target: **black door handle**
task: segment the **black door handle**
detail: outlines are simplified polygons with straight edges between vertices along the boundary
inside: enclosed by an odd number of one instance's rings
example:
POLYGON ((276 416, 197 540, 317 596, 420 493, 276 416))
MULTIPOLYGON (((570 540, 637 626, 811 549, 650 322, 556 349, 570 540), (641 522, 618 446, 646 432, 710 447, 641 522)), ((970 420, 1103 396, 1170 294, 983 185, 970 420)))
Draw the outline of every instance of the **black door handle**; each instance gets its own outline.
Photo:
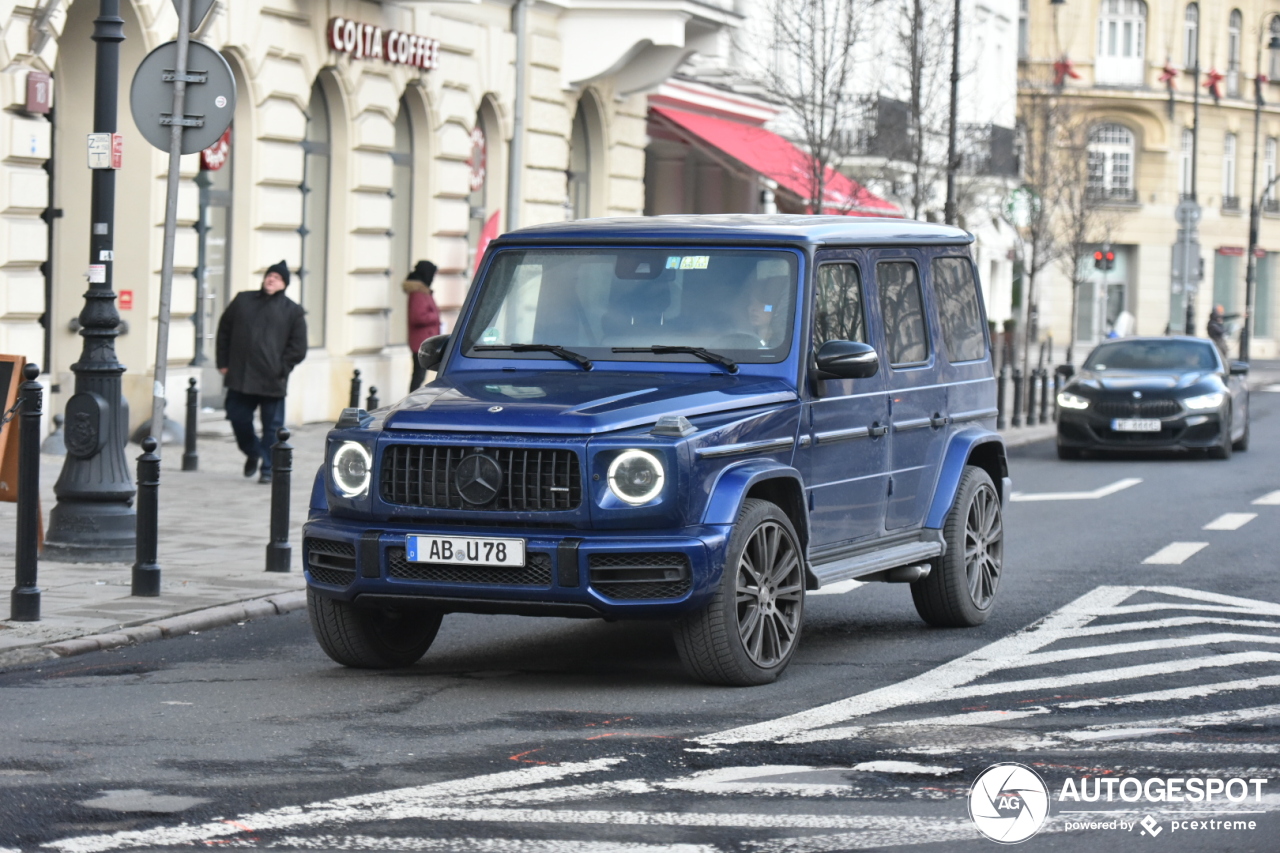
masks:
POLYGON ((872 437, 879 437, 887 434, 889 429, 888 426, 883 426, 879 425, 879 422, 874 422, 868 429, 868 434, 872 437))
POLYGON ((939 413, 935 413, 930 419, 930 422, 933 428, 940 428, 945 426, 950 420, 948 416, 939 413))

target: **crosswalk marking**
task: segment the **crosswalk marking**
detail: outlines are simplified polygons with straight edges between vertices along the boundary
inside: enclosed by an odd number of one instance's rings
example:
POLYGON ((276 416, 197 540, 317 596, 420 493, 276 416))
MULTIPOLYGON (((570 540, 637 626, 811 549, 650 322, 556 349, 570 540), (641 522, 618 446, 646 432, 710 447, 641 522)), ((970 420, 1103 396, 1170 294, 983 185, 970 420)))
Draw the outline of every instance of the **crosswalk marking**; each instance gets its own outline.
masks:
POLYGON ((1280 490, 1276 490, 1251 501, 1253 505, 1276 506, 1280 506, 1280 490))
POLYGON ((1237 530, 1257 517, 1257 513, 1224 513, 1206 525, 1201 529, 1217 531, 1232 531, 1237 530))
POLYGON ((1170 565, 1179 565, 1204 548, 1208 546, 1208 542, 1173 542, 1143 560, 1143 564, 1170 565))
POLYGON ((1056 492, 1046 493, 1025 493, 1014 491, 1010 496, 1011 501, 1022 502, 1081 500, 1094 500, 1103 498, 1143 482, 1141 478, 1125 478, 1106 486, 1090 491, 1056 492))

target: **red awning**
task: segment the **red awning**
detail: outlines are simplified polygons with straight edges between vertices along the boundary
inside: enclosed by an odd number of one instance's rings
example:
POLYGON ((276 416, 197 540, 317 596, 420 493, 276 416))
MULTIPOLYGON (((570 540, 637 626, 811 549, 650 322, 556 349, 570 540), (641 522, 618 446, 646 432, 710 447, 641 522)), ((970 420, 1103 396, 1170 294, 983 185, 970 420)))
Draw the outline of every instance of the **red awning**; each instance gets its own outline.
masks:
MULTIPOLYGON (((809 206, 811 157, 782 137, 761 127, 748 125, 720 118, 664 107, 653 107, 650 112, 679 134, 714 149, 741 167, 774 181, 783 189, 809 206)), ((871 192, 845 175, 827 167, 823 203, 824 212, 851 215, 901 217, 901 212, 897 206, 871 192)))

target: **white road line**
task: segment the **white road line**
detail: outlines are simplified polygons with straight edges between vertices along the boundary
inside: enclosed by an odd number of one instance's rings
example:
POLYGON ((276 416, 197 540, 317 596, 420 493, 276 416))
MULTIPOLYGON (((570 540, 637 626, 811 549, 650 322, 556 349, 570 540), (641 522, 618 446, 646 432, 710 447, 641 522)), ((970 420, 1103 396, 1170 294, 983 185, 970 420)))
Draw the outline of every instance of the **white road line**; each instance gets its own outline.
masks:
POLYGON ((667 853, 717 853, 718 847, 699 844, 659 844, 589 841, 479 838, 415 838, 357 835, 340 836, 320 835, 312 837, 289 836, 264 843, 252 843, 253 848, 352 851, 427 851, 444 850, 460 853, 667 853))
MULTIPOLYGON (((865 726, 828 728, 890 709, 916 707, 945 699, 1004 692, 1009 683, 960 689, 999 670, 1018 669, 1026 658, 1058 641, 1078 636, 1094 619, 1161 610, 1207 611, 1245 617, 1280 616, 1280 604, 1172 586, 1101 586, 1021 630, 910 679, 783 717, 695 738, 701 745, 721 745, 746 742, 805 742, 843 738, 865 730, 865 726), (1170 600, 1131 605, 1123 603, 1140 592, 1165 596, 1170 600)), ((1152 666, 1149 670, 1133 667, 1073 675, 1079 684, 1170 673, 1177 667, 1199 668, 1225 666, 1230 654, 1152 666)), ((1065 687, 1064 677, 1019 681, 1012 690, 1065 687)), ((1138 627, 1133 622, 1090 627, 1090 633, 1132 631, 1138 627)), ((1270 653, 1250 652, 1248 661, 1235 657, 1239 662, 1262 662, 1278 658, 1270 653)), ((1265 679, 1244 680, 1230 689, 1251 689, 1264 685, 1265 679)), ((1193 693, 1206 688, 1182 688, 1193 693)), ((1150 626, 1160 626, 1164 620, 1155 620, 1150 626)), ((911 725, 907 722, 884 725, 911 725)))
POLYGON ((1280 384, 1273 384, 1271 385, 1265 386, 1259 389, 1260 391, 1267 392, 1280 393, 1280 384))
POLYGON ((1280 506, 1280 489, 1269 493, 1258 498, 1251 502, 1253 505, 1280 506))
POLYGON ((1221 693, 1258 689, 1268 687, 1280 686, 1280 676, 1266 676, 1262 677, 1198 685, 1095 699, 1081 700, 1059 703, 1057 707, 1063 709, 1092 708, 1120 704, 1177 701, 1195 698, 1202 698, 1221 693))
POLYGON ((1010 496, 1011 501, 1025 502, 1040 501, 1089 500, 1099 499, 1129 488, 1142 482, 1141 478, 1125 478, 1103 487, 1090 491, 1035 493, 1012 492, 1010 496))
POLYGON ((1143 564, 1168 565, 1179 565, 1198 552, 1208 546, 1208 542, 1173 542, 1143 560, 1143 564))
POLYGON ((1228 531, 1237 530, 1258 516, 1257 513, 1224 513, 1203 527, 1204 530, 1228 531))
POLYGON ((446 799, 539 784, 585 773, 598 772, 626 761, 621 758, 607 758, 582 762, 532 767, 415 787, 390 790, 299 806, 290 806, 208 823, 84 836, 46 843, 41 846, 71 853, 93 853, 126 848, 180 846, 231 836, 247 831, 265 831, 306 827, 332 823, 391 821, 416 816, 417 810, 446 799))

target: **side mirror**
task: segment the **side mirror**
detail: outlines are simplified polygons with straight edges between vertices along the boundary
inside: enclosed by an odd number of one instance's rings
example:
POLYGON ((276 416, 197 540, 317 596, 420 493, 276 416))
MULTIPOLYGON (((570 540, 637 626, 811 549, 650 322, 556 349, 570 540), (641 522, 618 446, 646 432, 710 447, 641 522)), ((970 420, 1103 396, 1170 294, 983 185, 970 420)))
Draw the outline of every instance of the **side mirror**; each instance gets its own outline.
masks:
POLYGON ((1229 374, 1235 376, 1246 376, 1249 372, 1249 365, 1247 362, 1239 361, 1230 362, 1229 369, 1229 374))
POLYGON ((423 341, 418 350, 417 355, 418 364, 425 370, 436 369, 443 359, 443 355, 450 338, 449 334, 443 334, 430 337, 423 341))
POLYGON ((1069 379, 1075 375, 1075 367, 1071 364, 1064 364, 1057 366, 1056 371, 1057 374, 1065 379, 1069 379))
POLYGON ((866 343, 838 340, 832 340, 825 343, 820 347, 816 356, 817 372, 816 379, 844 378, 867 378, 877 374, 879 366, 878 354, 872 346, 866 343))

